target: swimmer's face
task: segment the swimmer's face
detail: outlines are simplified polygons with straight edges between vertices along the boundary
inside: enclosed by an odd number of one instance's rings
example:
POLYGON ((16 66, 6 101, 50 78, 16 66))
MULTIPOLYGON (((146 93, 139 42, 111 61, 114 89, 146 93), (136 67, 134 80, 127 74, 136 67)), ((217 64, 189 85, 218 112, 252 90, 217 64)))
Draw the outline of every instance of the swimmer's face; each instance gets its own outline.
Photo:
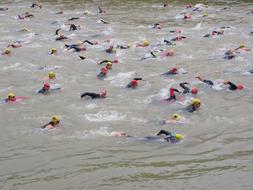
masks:
POLYGON ((192 105, 196 108, 194 109, 196 109, 200 108, 201 104, 202 103, 196 103, 192 105))
POLYGON ((16 100, 15 96, 8 96, 8 101, 15 101, 16 100))

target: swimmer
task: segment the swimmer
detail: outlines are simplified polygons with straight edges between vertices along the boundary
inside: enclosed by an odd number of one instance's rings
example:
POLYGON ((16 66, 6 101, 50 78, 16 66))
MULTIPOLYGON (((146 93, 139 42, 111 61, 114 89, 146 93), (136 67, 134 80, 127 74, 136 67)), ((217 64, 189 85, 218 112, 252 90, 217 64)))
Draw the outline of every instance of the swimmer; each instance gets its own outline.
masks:
POLYGON ((185 118, 180 115, 176 113, 174 114, 167 119, 168 120, 163 120, 162 124, 181 124, 185 123, 185 118))
POLYGON ((240 53, 242 51, 251 51, 251 49, 246 47, 244 44, 240 44, 240 46, 234 50, 236 53, 240 53))
POLYGON ((116 48, 119 49, 129 49, 130 47, 130 45, 117 45, 116 48))
POLYGON ((42 129, 44 129, 48 130, 53 129, 59 126, 60 122, 60 120, 58 116, 57 115, 53 115, 50 122, 46 124, 43 126, 42 125, 42 129))
POLYGON ((139 43, 135 46, 138 47, 146 47, 150 45, 150 42, 148 40, 144 40, 142 44, 139 44, 139 43))
POLYGON ((184 136, 180 134, 176 134, 162 129, 163 130, 160 130, 157 134, 157 136, 164 135, 166 135, 162 138, 166 141, 172 143, 176 143, 183 139, 184 137, 184 136))
POLYGON ((64 12, 65 11, 61 10, 57 12, 55 13, 57 14, 63 14, 64 12))
POLYGON ((70 21, 81 19, 80 18, 80 17, 73 17, 69 19, 67 20, 70 21))
POLYGON ((97 45, 99 43, 97 42, 90 42, 89 40, 85 40, 84 42, 83 40, 83 44, 88 43, 86 44, 93 45, 97 45))
POLYGON ((235 51, 231 49, 226 52, 225 53, 224 59, 228 59, 229 60, 235 58, 235 54, 234 53, 235 51))
POLYGON ((178 68, 174 67, 173 68, 166 72, 161 75, 165 76, 174 75, 179 74, 177 69, 178 68))
POLYGON ((70 31, 80 30, 81 29, 80 25, 70 24, 69 32, 70 31))
POLYGON ((152 29, 161 29, 161 24, 159 23, 155 23, 152 27, 152 29))
POLYGON ((192 98, 191 104, 184 109, 189 112, 193 112, 199 110, 201 105, 201 100, 196 98, 194 98, 193 100, 192 98))
POLYGON ((164 100, 169 101, 176 100, 175 92, 179 93, 180 91, 174 88, 170 88, 170 97, 164 100))
POLYGON ((56 41, 62 41, 68 39, 65 35, 64 37, 64 34, 61 33, 59 37, 56 38, 56 41))
POLYGON ((235 84, 229 81, 224 81, 224 84, 229 85, 229 90, 235 91, 233 90, 242 90, 244 87, 244 85, 242 84, 235 85, 235 84))
POLYGON ((107 54, 108 53, 116 53, 116 50, 115 50, 113 45, 110 45, 108 49, 105 50, 107 54))
POLYGON ((112 69, 112 62, 107 62, 105 68, 106 66, 107 70, 112 69))
POLYGON ((168 32, 173 33, 182 33, 182 31, 178 29, 179 30, 171 30, 168 32))
POLYGON ((175 44, 170 41, 166 40, 162 41, 167 45, 177 45, 175 44))
POLYGON ((248 71, 250 74, 253 74, 253 69, 252 69, 248 71))
POLYGON ((178 36, 170 40, 171 41, 180 41, 184 39, 186 39, 186 37, 181 35, 182 36, 178 36))
POLYGON ((175 54, 173 49, 167 49, 169 50, 165 50, 161 52, 161 56, 163 57, 174 56, 174 54, 175 54))
POLYGON ((87 58, 84 56, 79 55, 79 58, 83 60, 87 58))
POLYGON ((99 5, 98 7, 98 11, 100 14, 105 13, 107 12, 103 10, 102 9, 99 5))
POLYGON ((37 7, 39 9, 43 8, 42 7, 42 5, 41 4, 33 3, 31 6, 31 8, 33 8, 37 7))
POLYGON ((105 19, 101 19, 97 22, 100 22, 104 24, 110 24, 110 22, 103 20, 105 19))
POLYGON ((45 83, 42 88, 43 89, 41 89, 37 92, 40 94, 45 94, 46 95, 50 93, 51 92, 58 90, 62 90, 63 89, 59 87, 53 88, 52 89, 49 83, 45 83))
POLYGON ((182 82, 179 84, 181 88, 182 87, 184 89, 182 93, 185 94, 192 93, 193 94, 197 94, 198 93, 198 89, 196 87, 192 87, 191 91, 190 88, 185 85, 190 83, 186 82, 182 82))
POLYGON ((211 34, 207 34, 202 37, 208 37, 216 35, 223 35, 224 34, 224 30, 216 31, 214 29, 214 32, 213 30, 211 34))
POLYGON ((213 81, 204 79, 198 76, 194 78, 196 78, 197 79, 204 83, 205 83, 210 86, 213 86, 214 84, 214 82, 213 81))
POLYGON ((57 49, 56 48, 52 48, 50 54, 51 55, 57 55, 57 49))
POLYGON ((59 28, 55 31, 55 35, 59 35, 59 30, 60 32, 61 28, 59 28))
POLYGON ((18 18, 21 19, 30 18, 34 17, 34 15, 29 13, 27 10, 27 13, 26 11, 24 15, 18 15, 18 18))
POLYGON ((70 45, 65 44, 65 47, 68 49, 66 50, 70 50, 73 49, 75 52, 86 51, 86 48, 81 46, 81 43, 79 43, 70 45))
POLYGON ((132 136, 124 132, 120 131, 115 131, 111 133, 112 136, 119 137, 125 137, 129 139, 129 140, 140 141, 157 142, 163 142, 176 143, 182 140, 183 140, 184 136, 181 134, 172 133, 164 130, 160 130, 157 134, 156 136, 146 136, 144 137, 132 136), (162 137, 160 136, 163 135, 162 137))
POLYGON ((13 93, 8 93, 8 95, 6 99, 3 100, 7 103, 15 103, 20 101, 24 99, 27 99, 29 97, 18 96, 18 97, 14 95, 16 94, 13 93))
POLYGON ((183 19, 186 20, 191 19, 193 17, 189 14, 184 13, 183 15, 183 19))
POLYGON ((144 80, 141 78, 135 78, 131 80, 130 83, 127 84, 126 88, 130 88, 134 89, 137 88, 138 84, 139 79, 140 80, 144 80))
POLYGON ((107 98, 106 97, 107 95, 107 91, 105 90, 103 91, 102 91, 98 94, 99 93, 87 92, 83 93, 81 96, 81 98, 85 98, 83 97, 88 96, 92 98, 93 99, 107 98))
POLYGON ((107 69, 108 68, 105 67, 101 68, 100 73, 97 75, 98 79, 102 80, 106 77, 107 73, 107 69))
POLYGON ((98 65, 100 65, 106 63, 106 64, 110 62, 113 63, 119 63, 119 60, 112 60, 114 61, 110 60, 104 60, 98 63, 98 65))
POLYGON ((27 28, 23 28, 19 30, 17 31, 19 32, 29 32, 29 29, 27 28))
POLYGON ((11 51, 10 48, 6 48, 1 54, 2 55, 11 55, 11 51))
POLYGON ((0 8, 0 11, 6 11, 10 8, 0 8))
POLYGON ((17 48, 22 47, 21 41, 16 41, 12 43, 7 46, 8 49, 8 47, 17 48))

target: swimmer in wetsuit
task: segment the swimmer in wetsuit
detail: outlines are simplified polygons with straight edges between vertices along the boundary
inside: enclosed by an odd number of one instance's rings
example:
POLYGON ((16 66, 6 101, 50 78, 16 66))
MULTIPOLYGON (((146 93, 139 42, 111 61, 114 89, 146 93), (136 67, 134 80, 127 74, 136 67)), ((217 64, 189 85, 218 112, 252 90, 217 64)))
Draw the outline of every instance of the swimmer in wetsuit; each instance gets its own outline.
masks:
POLYGON ((99 43, 97 42, 91 42, 88 40, 83 41, 83 44, 86 43, 88 43, 90 45, 97 45, 99 43))
POLYGON ((50 84, 49 83, 45 83, 43 86, 43 88, 38 91, 38 93, 43 94, 48 94, 50 89, 50 84))
POLYGON ((99 94, 98 93, 86 92, 81 95, 81 98, 85 98, 83 97, 88 96, 92 98, 93 99, 95 99, 106 98, 107 94, 107 91, 105 90, 103 91, 99 94))
POLYGON ((178 68, 174 67, 173 68, 165 73, 162 74, 163 76, 174 75, 178 74, 177 69, 178 68))
POLYGON ((130 81, 131 82, 127 84, 126 88, 130 88, 134 89, 137 88, 138 84, 138 81, 143 79, 141 78, 134 78, 134 79, 130 81))
POLYGON ((196 76, 198 77, 194 77, 197 79, 204 83, 205 83, 210 86, 213 86, 214 85, 213 81, 204 79, 200 78, 202 77, 196 76))
POLYGON ((176 100, 175 92, 178 92, 179 94, 179 90, 178 90, 174 88, 170 88, 170 97, 165 100, 169 101, 176 100))
POLYGON ((6 11, 10 8, 0 8, 0 11, 6 11))
POLYGON ((78 25, 72 24, 70 24, 69 32, 70 31, 80 30, 82 28, 78 25))
POLYGON ((224 81, 224 85, 225 84, 229 85, 229 90, 233 90, 231 91, 238 90, 242 90, 244 87, 244 85, 242 84, 235 85, 235 84, 229 81, 224 81))
POLYGON ((51 121, 40 128, 44 129, 48 129, 46 130, 57 128, 55 127, 59 126, 60 122, 60 120, 58 116, 54 115, 53 114, 51 121))
POLYGON ((186 111, 191 112, 197 111, 200 107, 201 105, 201 100, 196 98, 192 99, 192 101, 190 105, 185 108, 186 111))
POLYGON ((7 98, 3 100, 6 102, 15 102, 16 101, 16 97, 14 93, 9 93, 7 98))
POLYGON ((56 38, 56 41, 64 41, 62 40, 69 39, 65 36, 63 36, 65 35, 61 33, 59 37, 56 38))
POLYGON ((162 129, 163 130, 160 130, 157 134, 157 136, 164 135, 166 136, 164 137, 162 138, 168 142, 173 143, 174 143, 178 142, 184 138, 184 136, 180 134, 176 134, 162 129))
POLYGON ((184 36, 178 36, 174 38, 169 41, 180 41, 184 39, 186 39, 186 37, 184 36))
POLYGON ((184 89, 182 93, 185 94, 192 93, 193 94, 197 94, 198 93, 198 89, 196 87, 192 87, 192 89, 191 89, 185 85, 190 83, 186 82, 183 82, 179 84, 181 88, 182 87, 184 89))

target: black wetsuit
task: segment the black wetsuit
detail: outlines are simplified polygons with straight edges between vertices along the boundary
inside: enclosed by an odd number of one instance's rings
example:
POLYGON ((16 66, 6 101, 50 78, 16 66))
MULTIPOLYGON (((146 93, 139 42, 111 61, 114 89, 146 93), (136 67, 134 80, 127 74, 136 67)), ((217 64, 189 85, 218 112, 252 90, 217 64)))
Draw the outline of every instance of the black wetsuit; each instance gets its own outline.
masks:
POLYGON ((95 44, 87 40, 86 40, 82 42, 84 43, 82 44, 87 43, 91 45, 93 45, 95 44))
POLYGON ((78 30, 77 26, 75 24, 71 24, 69 30, 70 31, 78 30))
POLYGON ((229 88, 231 90, 237 90, 237 86, 233 83, 229 81, 227 84, 230 85, 229 88))
POLYGON ((45 94, 49 93, 49 90, 47 90, 44 88, 41 89, 37 92, 41 94, 45 94))
POLYGON ((201 81, 211 86, 215 85, 214 84, 211 80, 204 80, 206 79, 203 80, 201 81))
POLYGON ((57 122, 56 125, 54 122, 50 121, 50 122, 43 126, 42 127, 43 129, 47 127, 49 125, 55 126, 59 124, 61 122, 57 122))
POLYGON ((73 49, 77 52, 79 52, 83 50, 83 48, 80 48, 78 45, 74 44, 72 45, 65 45, 66 48, 68 48, 68 50, 73 49))
POLYGON ((168 72, 161 74, 164 75, 175 75, 179 73, 172 71, 174 70, 171 70, 167 71, 168 72))
POLYGON ((108 60, 104 60, 98 63, 100 65, 104 63, 113 62, 113 61, 108 60))
POLYGON ((105 74, 101 72, 97 75, 98 79, 103 80, 106 76, 106 74, 105 74))
POLYGON ((103 98, 100 94, 88 92, 86 92, 82 94, 81 97, 82 98, 86 96, 90 96, 92 99, 103 98))
POLYGON ((166 45, 174 45, 171 41, 165 40, 164 39, 164 43, 166 43, 166 45))
POLYGON ((8 8, 0 8, 0 11, 4 11, 8 10, 8 8))
POLYGON ((251 70, 247 71, 252 74, 253 74, 253 69, 251 70))
POLYGON ((164 139, 169 142, 174 143, 179 141, 176 139, 174 134, 168 131, 164 130, 160 130, 157 134, 157 136, 162 135, 163 134, 167 136, 164 138, 164 139))
POLYGON ((55 35, 58 35, 60 30, 62 29, 60 28, 56 30, 55 35))
POLYGON ((56 41, 60 41, 63 40, 68 39, 68 38, 64 36, 59 36, 61 37, 56 38, 56 41))
POLYGON ((69 19, 67 20, 70 21, 81 19, 80 18, 80 17, 73 17, 69 19))
POLYGON ((184 90, 183 93, 184 94, 190 93, 190 88, 184 85, 189 84, 188 82, 183 82, 179 84, 184 90))

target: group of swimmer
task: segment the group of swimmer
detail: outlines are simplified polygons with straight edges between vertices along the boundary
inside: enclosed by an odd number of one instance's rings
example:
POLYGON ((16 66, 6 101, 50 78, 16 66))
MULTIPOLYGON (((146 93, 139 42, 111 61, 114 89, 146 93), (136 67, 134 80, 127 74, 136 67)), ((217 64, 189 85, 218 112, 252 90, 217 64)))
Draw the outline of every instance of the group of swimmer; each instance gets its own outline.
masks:
MULTIPOLYGON (((171 86, 169 90, 168 98, 163 100, 170 102, 175 102, 179 101, 179 96, 190 97, 190 103, 183 109, 187 112, 192 113, 199 110, 201 106, 201 100, 197 97, 199 91, 197 87, 193 86, 188 82, 180 82, 179 86, 183 89, 179 90, 171 86)), ((109 40, 101 42, 93 42, 89 40, 85 40, 72 44, 64 44, 64 48, 68 51, 79 53, 86 51, 89 46, 95 46, 101 43, 108 43, 109 47, 103 51, 109 54, 115 54, 118 49, 122 50, 126 50, 132 47, 128 44, 111 44, 109 40)), ((176 143, 184 139, 184 135, 162 129, 154 136, 147 136, 141 138, 129 135, 127 133, 119 131, 112 132, 112 136, 115 136, 131 138, 142 140, 161 140, 172 143, 176 143)), ((56 79, 56 73, 51 70, 46 78, 46 81, 38 91, 37 93, 40 94, 47 95, 54 91, 64 90, 62 88, 49 83, 51 81, 56 79)), ((98 62, 98 66, 104 65, 103 66, 97 76, 100 81, 107 77, 108 71, 112 69, 114 63, 120 63, 116 56, 114 60, 103 60, 98 62)), ((156 49, 151 50, 149 54, 140 59, 140 61, 150 58, 156 58, 160 57, 165 58, 169 56, 174 56, 175 54, 174 49, 165 49, 156 50, 156 49)), ((244 51, 247 52, 252 50, 243 44, 238 47, 225 52, 224 59, 233 59, 239 54, 244 51)), ((80 98, 103 99, 107 97, 107 90, 103 90, 100 92, 85 92, 81 94, 80 98)), ((48 130, 54 129, 60 125, 60 117, 56 115, 53 115, 50 122, 42 126, 43 129, 48 130)), ((157 46, 163 45, 170 46, 176 45, 176 41, 181 41, 187 39, 187 36, 179 35, 171 39, 165 39, 162 44, 157 44, 157 46)), ((183 116, 177 113, 175 113, 167 119, 163 121, 163 124, 179 124, 184 118, 183 116)), ((2 52, 2 56, 11 55, 11 48, 20 48, 23 46, 22 41, 16 41, 7 45, 6 49, 2 52)), ((237 90, 241 90, 245 88, 243 84, 236 84, 228 80, 224 80, 222 84, 228 86, 228 89, 233 91, 237 90)), ((187 74, 187 71, 180 72, 178 68, 174 67, 160 75, 164 77, 171 77, 178 74, 187 74)), ((4 101, 7 103, 14 103, 22 100, 28 98, 28 97, 17 96, 11 92, 4 101)), ((146 81, 141 77, 134 77, 126 86, 126 88, 137 89, 140 81, 146 81)), ((185 9, 196 12, 200 12, 205 9, 208 5, 199 4, 195 6, 188 4, 185 9)), ((59 43, 70 39, 62 33, 59 27, 55 32, 56 37, 55 40, 59 43)), ((222 27, 218 30, 214 30, 209 34, 204 35, 205 38, 217 35, 224 35, 224 30, 230 27, 222 27)), ((214 86, 215 82, 209 79, 205 79, 197 75, 195 79, 209 86, 214 86)), ((135 48, 143 48, 150 47, 151 43, 147 40, 143 40, 145 41, 135 44, 135 48)), ((28 18, 33 18, 36 16, 26 11, 24 14, 19 14, 18 19, 22 20, 28 18)), ((68 31, 72 31, 81 30, 81 26, 76 24, 65 24, 70 26, 69 27, 68 31)), ((193 17, 189 13, 185 12, 182 14, 184 20, 189 20, 193 17)), ((151 26, 152 29, 162 29, 162 24, 156 23, 151 26)), ((37 3, 33 3, 30 8, 42 9, 42 5, 37 3)), ((57 56, 57 49, 53 47, 48 55, 57 56)), ((104 14, 107 12, 99 6, 98 9, 98 14, 104 14)), ((170 33, 180 34, 182 30, 171 30, 170 33)), ((79 20, 81 17, 72 17, 67 21, 79 20)), ((85 60, 86 56, 79 54, 80 60, 85 60)), ((99 21, 104 24, 109 24, 109 22, 102 19, 99 21)), ((8 11, 8 8, 0 8, 0 11, 8 11)), ((64 14, 63 9, 55 14, 64 14)), ((24 31, 28 32, 29 30, 25 28, 19 31, 25 32, 24 31)), ((168 3, 164 3, 164 7, 168 7, 168 3)), ((209 16, 205 12, 204 17, 209 16)), ((253 69, 248 72, 253 73, 253 69)), ((85 15, 89 13, 86 11, 85 15)))

